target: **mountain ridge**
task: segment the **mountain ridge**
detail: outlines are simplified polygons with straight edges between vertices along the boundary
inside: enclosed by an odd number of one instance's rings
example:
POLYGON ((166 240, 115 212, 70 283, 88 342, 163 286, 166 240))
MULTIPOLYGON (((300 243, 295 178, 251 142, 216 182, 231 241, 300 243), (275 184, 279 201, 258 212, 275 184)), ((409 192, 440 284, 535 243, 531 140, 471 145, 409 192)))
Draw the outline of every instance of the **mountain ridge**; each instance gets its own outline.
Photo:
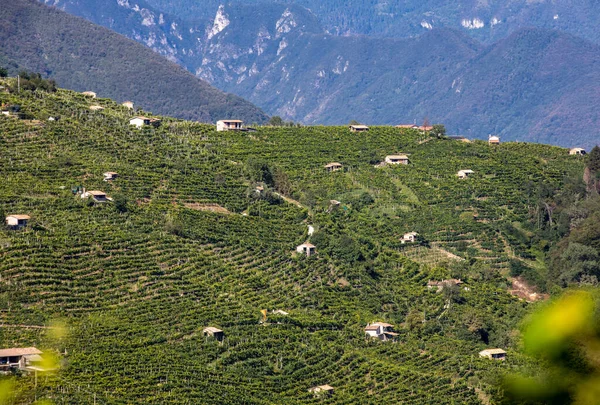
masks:
POLYGON ((183 118, 210 121, 226 118, 242 118, 249 122, 264 122, 268 117, 260 109, 239 97, 231 94, 225 94, 187 72, 179 66, 162 58, 147 48, 119 34, 33 0, 23 0, 5 5, 0 11, 0 33, 5 39, 0 46, 0 53, 20 68, 42 73, 56 80, 62 86, 81 91, 94 89, 100 97, 110 97, 122 100, 132 100, 137 105, 157 113, 169 114, 183 118))
MULTIPOLYGON (((355 120, 371 124, 393 124, 429 120, 446 124, 449 132, 482 138, 494 132, 508 140, 551 142, 561 145, 591 147, 597 142, 597 136, 588 129, 600 122, 599 113, 588 107, 598 101, 593 79, 600 69, 596 63, 598 47, 591 42, 544 28, 522 29, 492 44, 482 44, 461 30, 443 28, 428 30, 413 39, 375 38, 363 35, 346 37, 327 34, 313 13, 299 6, 263 4, 257 5, 221 4, 213 17, 204 21, 183 20, 152 8, 153 1, 143 2, 156 25, 141 25, 143 8, 136 9, 131 2, 121 10, 125 18, 133 18, 139 23, 120 30, 144 43, 152 42, 152 48, 176 60, 197 76, 226 91, 237 94, 262 107, 272 115, 309 124, 340 124, 355 120), (514 81, 507 88, 507 78, 514 76, 514 71, 522 71, 529 85, 525 88, 514 81), (546 43, 551 43, 552 58, 540 65, 546 43), (587 57, 561 57, 561 53, 572 55, 575 48, 587 57), (580 77, 563 73, 566 62, 580 77), (529 68, 534 65, 541 66, 545 74, 537 74, 529 68), (174 24, 182 29, 179 36, 169 32, 174 24), (512 38, 532 41, 529 45, 512 38), (157 42, 158 35, 164 35, 166 39, 157 42), (504 59, 513 57, 512 62, 505 64, 504 59), (574 79, 576 86, 569 86, 574 79)), ((94 0, 87 0, 76 5, 68 0, 60 0, 59 5, 71 12, 93 8, 94 0)), ((99 24, 108 24, 108 20, 96 19, 99 24)))

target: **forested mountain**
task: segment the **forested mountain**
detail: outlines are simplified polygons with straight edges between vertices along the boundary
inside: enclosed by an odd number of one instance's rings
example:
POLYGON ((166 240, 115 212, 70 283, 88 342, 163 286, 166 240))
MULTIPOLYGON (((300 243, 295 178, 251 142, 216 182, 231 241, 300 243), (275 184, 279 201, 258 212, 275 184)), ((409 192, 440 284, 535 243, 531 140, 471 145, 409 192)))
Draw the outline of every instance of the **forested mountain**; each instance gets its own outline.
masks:
POLYGON ((226 94, 197 78, 174 63, 166 60, 145 47, 105 28, 94 25, 84 20, 32 0, 5 1, 0 8, 0 59, 14 74, 19 69, 41 72, 57 81, 61 86, 80 91, 93 90, 101 97, 110 97, 122 101, 131 100, 138 106, 151 110, 156 113, 168 114, 179 117, 209 122, 224 118, 240 118, 250 122, 262 122, 267 119, 266 114, 257 107, 235 95, 226 94))
MULTIPOLYGON (((431 28, 451 28, 460 30, 484 42, 490 43, 507 36, 519 29, 533 27, 562 30, 595 42, 600 42, 598 23, 600 19, 600 9, 596 0, 579 0, 559 1, 541 0, 537 1, 523 0, 472 0, 456 2, 441 0, 354 0, 350 2, 343 0, 278 0, 277 3, 301 5, 310 9, 317 16, 328 31, 338 35, 353 35, 357 34, 403 38, 419 35, 431 28)), ((170 13, 184 19, 192 21, 202 18, 211 18, 221 4, 231 4, 259 5, 269 2, 264 0, 237 0, 232 2, 220 0, 207 0, 200 2, 192 0, 146 0, 149 5, 161 11, 170 13)))
POLYGON ((546 257, 563 235, 592 235, 594 219, 581 203, 599 201, 595 190, 600 158, 588 161, 556 146, 519 143, 460 142, 413 129, 373 127, 366 133, 353 133, 346 127, 257 128, 252 132, 216 132, 214 126, 163 117, 161 126, 137 129, 127 124, 134 113, 110 99, 93 99, 40 82, 37 90, 28 85, 19 92, 15 78, 1 79, 0 106, 9 113, 0 115, 0 216, 23 214, 31 217, 23 229, 0 228, 0 341, 4 347, 39 347, 58 370, 14 377, 0 376, 3 397, 18 405, 49 399, 60 404, 205 404, 300 404, 325 403, 488 404, 503 400, 497 379, 509 371, 536 376, 545 365, 520 352, 518 327, 532 305, 514 296, 536 299, 515 276, 535 282, 546 292, 567 285, 597 284, 600 268, 591 255, 574 255, 577 245, 562 260, 577 257, 578 270, 572 274, 557 267, 561 279, 550 278, 546 257), (365 327, 376 320, 394 325, 387 341, 365 337, 365 327), (509 351, 505 363, 479 358, 478 351, 495 346, 509 351), (408 153, 409 165, 380 165, 387 154, 408 153), (112 200, 99 202, 81 197, 84 190, 103 190, 112 200), (297 253, 296 247, 308 240, 317 247, 312 257, 297 253), (327 384, 335 389, 327 399, 308 390, 327 384), (204 332, 207 326, 224 331, 221 342, 204 332), (340 161, 342 170, 327 172, 325 164, 340 161), (472 169, 471 177, 459 179, 457 170, 472 169), (416 243, 402 241, 409 232, 417 232, 416 243), (103 181, 107 170, 119 173, 115 180, 103 181), (581 178, 587 165, 588 190, 581 178), (559 205, 566 208, 563 216, 552 210, 559 205))
POLYGON ((564 146, 594 146, 599 136, 595 129, 600 123, 600 111, 592 107, 599 104, 600 48, 595 44, 558 31, 543 29, 523 29, 491 45, 483 45, 458 30, 442 29, 424 30, 424 34, 411 39, 385 39, 362 36, 339 36, 327 34, 313 13, 297 5, 265 4, 254 6, 234 4, 219 7, 209 20, 185 21, 140 2, 112 2, 99 14, 95 0, 78 1, 60 0, 56 4, 70 12, 82 15, 140 41, 223 90, 237 94, 257 104, 270 114, 305 123, 341 124, 354 120, 374 124, 421 123, 424 119, 445 124, 450 132, 482 138, 493 132, 508 140, 550 142, 564 146))

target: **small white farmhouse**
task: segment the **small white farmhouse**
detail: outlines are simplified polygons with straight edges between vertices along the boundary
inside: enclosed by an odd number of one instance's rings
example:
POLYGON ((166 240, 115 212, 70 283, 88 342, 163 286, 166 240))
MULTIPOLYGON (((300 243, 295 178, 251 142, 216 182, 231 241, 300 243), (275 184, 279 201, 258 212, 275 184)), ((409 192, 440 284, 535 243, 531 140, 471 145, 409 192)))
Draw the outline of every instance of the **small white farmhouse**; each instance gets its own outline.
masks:
POLYGON ((403 244, 408 243, 414 243, 418 234, 417 232, 410 232, 405 234, 404 234, 401 240, 402 245, 403 244))
POLYGON ((479 353, 480 357, 482 357, 491 359, 496 360, 505 360, 506 358, 506 353, 504 350, 497 348, 493 348, 495 349, 486 349, 480 352, 479 353))
POLYGON ((397 164, 408 165, 409 163, 409 159, 407 155, 389 155, 385 157, 385 163, 390 164, 397 164))
POLYGON ((316 254, 316 246, 315 246, 308 242, 304 242, 306 243, 297 246, 296 251, 299 253, 305 254, 308 258, 309 257, 313 255, 316 254))
POLYGON ((6 224, 12 229, 20 229, 27 226, 27 221, 30 220, 30 216, 26 215, 10 215, 6 217, 6 224))
POLYGON ((137 116, 139 117, 132 118, 129 123, 132 125, 137 126, 135 127, 140 128, 147 125, 151 125, 156 127, 160 125, 160 119, 154 118, 150 118, 142 116, 137 116))
POLYGON ((468 170, 461 170, 457 172, 457 175, 459 179, 464 179, 468 177, 475 172, 472 170, 466 169, 468 170))
POLYGON ((243 128, 243 121, 239 120, 219 120, 216 125, 216 129, 218 132, 234 130, 242 130, 243 128))
POLYGON ((585 155, 586 153, 585 149, 581 148, 571 148, 569 152, 570 155, 585 155))

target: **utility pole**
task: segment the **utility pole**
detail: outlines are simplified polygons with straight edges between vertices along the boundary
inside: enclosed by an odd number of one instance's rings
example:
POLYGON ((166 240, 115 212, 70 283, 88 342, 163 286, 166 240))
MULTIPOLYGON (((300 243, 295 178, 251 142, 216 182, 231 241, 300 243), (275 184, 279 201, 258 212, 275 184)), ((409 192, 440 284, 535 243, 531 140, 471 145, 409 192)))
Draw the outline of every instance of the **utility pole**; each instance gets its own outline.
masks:
POLYGON ((17 76, 18 82, 18 93, 20 93, 20 75, 17 76))

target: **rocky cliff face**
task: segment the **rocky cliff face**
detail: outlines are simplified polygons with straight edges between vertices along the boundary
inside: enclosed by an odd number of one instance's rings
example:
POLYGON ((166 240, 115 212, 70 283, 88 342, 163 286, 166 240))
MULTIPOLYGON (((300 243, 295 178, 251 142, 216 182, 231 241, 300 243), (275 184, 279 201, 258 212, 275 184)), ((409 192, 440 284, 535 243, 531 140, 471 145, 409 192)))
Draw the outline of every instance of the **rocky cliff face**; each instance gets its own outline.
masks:
MULTIPOLYGON (((459 30, 439 29, 424 29, 424 34, 414 38, 402 39, 331 35, 312 12, 299 6, 280 4, 242 5, 220 4, 208 18, 178 18, 152 8, 149 0, 108 0, 100 13, 96 0, 55 0, 53 4, 107 26, 148 46, 219 88, 246 98, 273 115, 308 124, 340 124, 355 120, 372 124, 395 124, 403 122, 421 122, 427 117, 433 122, 444 122, 450 132, 484 139, 490 133, 500 134, 503 139, 554 143, 565 146, 592 146, 597 136, 590 129, 600 125, 600 113, 591 106, 599 104, 600 49, 594 44, 560 32, 541 29, 522 30, 491 45, 484 45, 459 30)), ((481 22, 471 17, 461 30, 478 30, 481 22)))

